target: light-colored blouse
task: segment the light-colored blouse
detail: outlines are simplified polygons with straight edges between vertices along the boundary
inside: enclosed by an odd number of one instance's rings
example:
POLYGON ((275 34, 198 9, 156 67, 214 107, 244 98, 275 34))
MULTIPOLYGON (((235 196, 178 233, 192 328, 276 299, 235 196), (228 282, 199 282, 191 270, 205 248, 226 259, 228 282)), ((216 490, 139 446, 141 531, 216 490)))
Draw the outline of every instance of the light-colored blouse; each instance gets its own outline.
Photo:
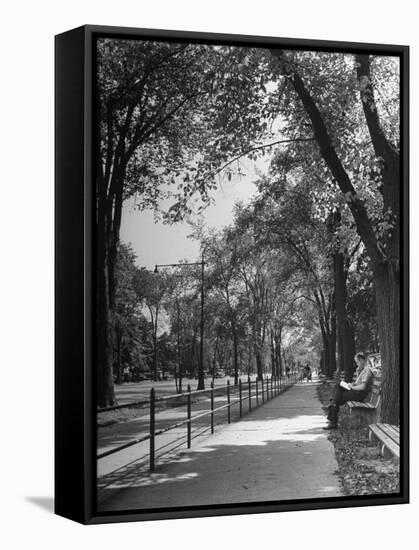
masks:
POLYGON ((363 383, 366 383, 366 387, 368 387, 368 384, 373 374, 371 367, 367 365, 365 365, 361 372, 358 374, 356 379, 353 385, 359 385, 363 383))

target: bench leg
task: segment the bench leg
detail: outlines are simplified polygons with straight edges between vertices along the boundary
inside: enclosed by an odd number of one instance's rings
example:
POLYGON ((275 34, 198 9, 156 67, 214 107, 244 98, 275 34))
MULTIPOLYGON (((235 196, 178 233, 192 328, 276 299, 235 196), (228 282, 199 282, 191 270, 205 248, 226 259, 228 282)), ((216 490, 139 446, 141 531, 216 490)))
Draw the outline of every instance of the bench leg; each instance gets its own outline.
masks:
POLYGON ((378 443, 380 448, 380 455, 384 458, 386 459, 395 458, 392 453, 381 441, 372 431, 369 431, 369 441, 376 443, 378 443))
POLYGON ((381 456, 386 459, 389 459, 393 457, 393 454, 387 448, 383 443, 381 446, 381 456))
POLYGON ((371 411, 363 409, 359 410, 353 409, 351 409, 351 417, 358 421, 359 425, 361 426, 365 426, 370 424, 373 423, 372 418, 371 411))

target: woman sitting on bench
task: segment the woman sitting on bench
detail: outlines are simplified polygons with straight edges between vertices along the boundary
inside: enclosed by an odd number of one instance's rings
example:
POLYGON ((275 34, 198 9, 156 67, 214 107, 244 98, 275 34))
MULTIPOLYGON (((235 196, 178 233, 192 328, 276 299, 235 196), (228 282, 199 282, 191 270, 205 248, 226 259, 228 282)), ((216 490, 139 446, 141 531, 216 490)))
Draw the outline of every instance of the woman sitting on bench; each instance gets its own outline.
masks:
POLYGON ((356 379, 354 383, 348 383, 346 388, 339 384, 336 386, 334 397, 328 406, 328 413, 327 417, 329 421, 329 425, 324 429, 333 429, 337 428, 339 410, 340 406, 351 400, 363 402, 369 392, 373 375, 371 367, 367 363, 367 358, 365 354, 360 352, 355 355, 355 361, 357 365, 356 375, 356 379))

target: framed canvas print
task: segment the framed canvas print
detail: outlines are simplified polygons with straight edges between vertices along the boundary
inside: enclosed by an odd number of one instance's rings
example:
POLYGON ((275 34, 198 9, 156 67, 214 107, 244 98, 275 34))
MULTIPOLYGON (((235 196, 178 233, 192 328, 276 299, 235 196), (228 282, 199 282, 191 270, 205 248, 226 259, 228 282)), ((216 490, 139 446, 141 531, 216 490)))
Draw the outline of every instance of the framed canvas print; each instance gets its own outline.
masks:
POLYGON ((123 28, 85 26, 56 36, 56 513, 83 523, 95 523, 403 503, 408 502, 408 46, 350 43, 123 28))

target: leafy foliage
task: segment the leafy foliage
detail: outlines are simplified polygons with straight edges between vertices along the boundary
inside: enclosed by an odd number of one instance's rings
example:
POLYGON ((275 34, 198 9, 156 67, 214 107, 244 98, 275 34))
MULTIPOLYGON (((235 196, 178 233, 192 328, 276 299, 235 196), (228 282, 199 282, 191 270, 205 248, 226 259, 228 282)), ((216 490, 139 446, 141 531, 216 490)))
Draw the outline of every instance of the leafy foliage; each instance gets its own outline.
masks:
MULTIPOLYGON (((390 459, 381 458, 378 446, 368 440, 368 428, 357 426, 342 407, 340 413, 339 429, 330 434, 329 438, 334 444, 338 468, 337 473, 340 479, 345 496, 370 495, 399 493, 400 475, 399 465, 390 459)), ((318 388, 319 397, 326 406, 332 393, 332 388, 327 382, 318 388)))
MULTIPOLYGON (((400 205, 397 198, 399 146, 399 59, 326 52, 294 51, 169 42, 99 39, 98 47, 99 132, 97 182, 98 272, 103 301, 108 303, 110 331, 103 331, 104 348, 107 336, 118 330, 130 335, 130 318, 142 319, 137 306, 127 316, 126 304, 137 302, 148 310, 152 344, 142 347, 156 354, 158 345, 168 362, 187 363, 191 374, 196 356, 199 305, 194 297, 199 286, 199 274, 176 273, 180 286, 173 275, 132 274, 129 259, 115 267, 123 200, 135 196, 138 209, 153 208, 156 216, 171 224, 201 212, 211 201, 211 192, 223 178, 230 180, 241 172, 240 159, 245 156, 255 162, 263 155, 270 155, 270 169, 257 180, 258 194, 251 205, 237 206, 232 226, 215 233, 196 232, 207 260, 206 311, 211 314, 206 327, 206 339, 213 344, 214 354, 206 353, 206 365, 233 364, 237 378, 238 361, 262 375, 270 357, 272 373, 282 369, 287 349, 295 349, 297 341, 322 342, 333 368, 336 342, 336 311, 342 313, 336 278, 336 257, 343 261, 345 312, 355 328, 355 342, 376 349, 375 306, 377 310, 384 365, 397 369, 397 349, 386 348, 386 342, 397 342, 395 322, 387 318, 389 308, 373 297, 373 286, 383 296, 396 294, 399 264, 400 205), (395 338, 385 338, 390 326, 395 338), (139 293, 133 281, 141 281, 139 293), (158 333, 158 318, 164 327, 158 333)), ((384 375, 383 390, 389 387, 384 375)))

